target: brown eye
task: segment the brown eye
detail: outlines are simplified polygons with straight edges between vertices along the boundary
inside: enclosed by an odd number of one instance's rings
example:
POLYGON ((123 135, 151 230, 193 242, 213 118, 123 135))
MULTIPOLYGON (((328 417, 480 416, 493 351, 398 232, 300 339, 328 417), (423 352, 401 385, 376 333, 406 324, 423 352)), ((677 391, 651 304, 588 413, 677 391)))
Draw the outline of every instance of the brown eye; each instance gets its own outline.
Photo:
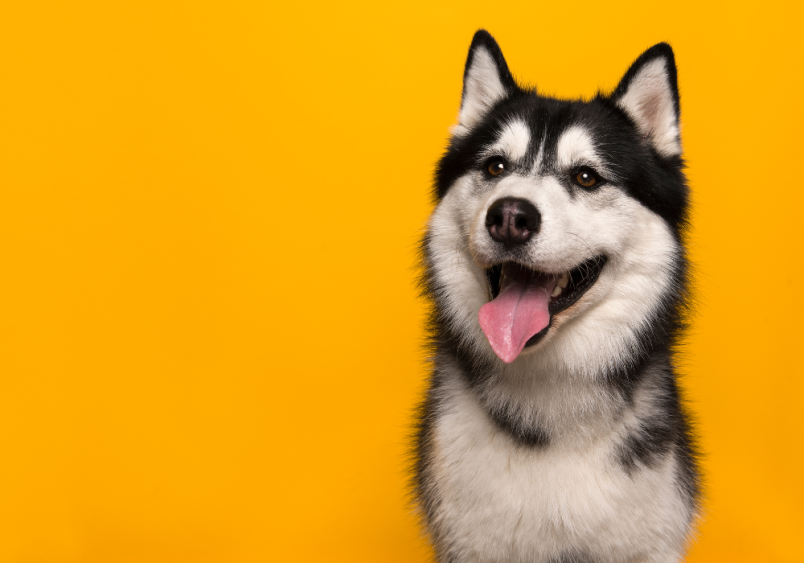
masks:
POLYGON ((487 170, 489 174, 493 176, 497 176, 501 174, 505 169, 505 165, 503 160, 499 159, 493 159, 488 163, 487 170))
POLYGON ((574 181, 579 185, 585 188, 590 188, 598 184, 600 180, 596 174, 590 170, 586 169, 580 171, 576 173, 574 177, 574 181))

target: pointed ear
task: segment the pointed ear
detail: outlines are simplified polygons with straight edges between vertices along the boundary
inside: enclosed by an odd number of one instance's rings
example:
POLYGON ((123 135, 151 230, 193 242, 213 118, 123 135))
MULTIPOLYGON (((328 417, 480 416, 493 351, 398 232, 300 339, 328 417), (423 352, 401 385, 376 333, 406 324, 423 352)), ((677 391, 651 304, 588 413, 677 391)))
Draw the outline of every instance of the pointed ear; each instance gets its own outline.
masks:
POLYGON ((478 30, 474 36, 469 52, 464 73, 462 100, 458 125, 454 133, 460 134, 478 123, 489 110, 499 101, 514 92, 517 88, 498 45, 489 33, 484 30, 478 30))
POLYGON ((629 115, 636 125, 639 131, 651 144, 660 155, 667 157, 681 155, 679 131, 679 98, 677 82, 677 74, 673 52, 667 43, 659 43, 642 54, 626 73, 612 96, 617 105, 629 115))

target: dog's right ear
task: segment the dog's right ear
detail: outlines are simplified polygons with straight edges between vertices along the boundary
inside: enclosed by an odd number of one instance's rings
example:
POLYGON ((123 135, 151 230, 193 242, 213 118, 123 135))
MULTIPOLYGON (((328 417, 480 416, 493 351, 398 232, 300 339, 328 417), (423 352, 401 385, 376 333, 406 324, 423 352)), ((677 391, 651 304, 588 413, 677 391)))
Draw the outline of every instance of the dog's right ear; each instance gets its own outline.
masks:
POLYGON ((474 36, 469 52, 464 73, 462 100, 458 125, 455 130, 456 135, 466 132, 480 121, 486 113, 492 109, 497 102, 513 93, 518 88, 508 68, 500 48, 491 35, 487 31, 480 29, 474 36))

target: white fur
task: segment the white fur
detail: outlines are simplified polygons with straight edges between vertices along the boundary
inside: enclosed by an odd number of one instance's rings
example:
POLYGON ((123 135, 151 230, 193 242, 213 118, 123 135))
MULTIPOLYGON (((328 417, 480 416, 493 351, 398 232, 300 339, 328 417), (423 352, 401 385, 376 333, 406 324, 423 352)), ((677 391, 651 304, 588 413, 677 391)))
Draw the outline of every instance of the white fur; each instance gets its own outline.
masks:
POLYGON ((487 152, 489 156, 500 155, 506 155, 509 161, 517 161, 522 159, 526 156, 530 143, 530 139, 531 135, 530 130, 524 122, 518 119, 514 119, 505 125, 500 133, 496 142, 489 148, 487 152))
POLYGON ((466 176, 457 181, 453 187, 446 195, 431 217, 429 231, 431 237, 430 252, 436 275, 436 279, 451 290, 446 297, 446 304, 449 309, 450 317, 457 323, 460 334, 472 335, 475 340, 479 338, 485 339, 477 321, 477 312, 488 299, 487 283, 484 272, 473 262, 468 243, 468 232, 465 227, 472 222, 471 206, 473 190, 472 177, 466 176))
MULTIPOLYGON (((477 170, 457 179, 431 217, 429 251, 437 284, 450 289, 443 297, 447 315, 471 347, 499 363, 477 321, 479 308, 490 299, 484 269, 492 261, 493 247, 483 221, 490 206, 502 196, 531 200, 542 216, 541 230, 526 246, 525 260, 532 268, 557 273, 570 270, 587 259, 604 253, 609 258, 596 283, 578 302, 555 317, 545 338, 510 364, 500 367, 500 375, 480 388, 468 389, 457 367, 448 372, 434 431, 432 474, 440 501, 431 525, 450 529, 450 551, 463 563, 499 561, 514 563, 547 562, 575 548, 593 555, 595 563, 633 562, 672 563, 680 559, 691 511, 676 489, 677 457, 669 454, 654 467, 628 474, 616 462, 615 444, 652 408, 649 373, 630 405, 615 401, 594 378, 605 365, 625 363, 633 356, 641 323, 655 311, 671 280, 670 269, 679 246, 665 222, 613 184, 589 192, 578 189, 572 196, 560 177, 533 172, 511 174, 492 184, 477 170), (505 404, 528 415, 529 422, 549 432, 550 446, 546 448, 521 448, 489 419, 487 408, 505 404)), ((580 164, 600 164, 588 131, 571 126, 558 141, 556 159, 559 176, 580 164)), ((521 131, 514 125, 499 137, 509 154, 523 154, 521 131)))
MULTIPOLYGON (((577 374, 592 366, 598 369, 612 358, 630 358, 642 320, 650 316, 668 287, 673 259, 678 250, 677 243, 664 221, 615 186, 607 185, 592 193, 578 193, 573 197, 556 177, 512 175, 499 182, 492 191, 477 190, 480 172, 464 176, 450 189, 430 220, 431 250, 437 280, 454 290, 446 297, 451 318, 460 321, 460 332, 473 340, 474 347, 493 353, 477 321, 477 312, 488 300, 488 289, 483 268, 491 264, 494 248, 485 226, 485 217, 489 207, 501 197, 518 197, 532 201, 542 216, 540 233, 527 247, 528 262, 534 269, 555 273, 567 272, 585 260, 601 254, 607 255, 609 260, 596 284, 578 302, 555 319, 555 329, 560 323, 562 330, 550 330, 540 345, 528 350, 511 365, 530 369, 528 357, 538 353, 539 361, 556 369, 568 369, 577 374), (583 323, 572 322, 580 314, 584 317, 583 323)), ((576 165, 579 157, 584 164, 595 158, 588 136, 574 126, 564 133, 558 144, 561 166, 569 169, 576 165)))
MULTIPOLYGON (((611 440, 601 439, 578 446, 571 443, 543 449, 520 448, 488 419, 474 393, 467 389, 460 374, 455 373, 444 392, 448 398, 435 430, 434 457, 435 479, 442 494, 435 524, 448 526, 451 531, 452 553, 463 563, 498 561, 514 563, 546 562, 572 550, 591 553, 596 563, 610 563, 626 561, 674 562, 680 559, 689 511, 675 490, 676 457, 670 455, 654 469, 626 475, 614 460, 611 440)), ((608 427, 601 427, 601 438, 615 434, 626 425, 621 422, 608 427)))
POLYGON ((557 159, 559 167, 563 169, 568 170, 574 166, 583 164, 595 168, 602 173, 602 167, 600 158, 596 154, 591 136, 584 128, 576 125, 569 128, 563 133, 558 142, 557 147, 557 159))
POLYGON ((666 62, 664 58, 658 58, 642 67, 630 83, 626 92, 617 102, 620 107, 629 114, 636 123, 641 133, 649 138, 655 149, 664 156, 675 156, 681 153, 679 130, 673 99, 667 72, 666 62))
POLYGON ((464 90, 458 125, 452 132, 457 135, 463 134, 480 121, 483 116, 500 100, 507 94, 499 75, 497 67, 490 53, 484 47, 478 47, 474 52, 472 63, 467 73, 464 83, 464 90))

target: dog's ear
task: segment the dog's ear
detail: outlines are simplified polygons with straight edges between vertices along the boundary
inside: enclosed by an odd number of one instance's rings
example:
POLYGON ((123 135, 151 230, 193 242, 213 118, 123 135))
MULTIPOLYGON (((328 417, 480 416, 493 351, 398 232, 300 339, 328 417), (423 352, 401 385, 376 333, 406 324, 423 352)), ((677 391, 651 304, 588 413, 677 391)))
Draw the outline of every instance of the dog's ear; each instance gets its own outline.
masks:
POLYGON ((515 91, 517 87, 508 68, 500 48, 491 35, 486 30, 478 30, 474 36, 469 52, 464 72, 462 100, 458 126, 455 133, 464 132, 476 125, 495 104, 515 91))
POLYGON ((659 43, 649 49, 636 60, 622 79, 612 97, 619 107, 626 112, 636 125, 639 131, 660 155, 667 157, 680 155, 681 151, 679 132, 679 96, 677 82, 677 72, 672 48, 667 43, 659 43))

